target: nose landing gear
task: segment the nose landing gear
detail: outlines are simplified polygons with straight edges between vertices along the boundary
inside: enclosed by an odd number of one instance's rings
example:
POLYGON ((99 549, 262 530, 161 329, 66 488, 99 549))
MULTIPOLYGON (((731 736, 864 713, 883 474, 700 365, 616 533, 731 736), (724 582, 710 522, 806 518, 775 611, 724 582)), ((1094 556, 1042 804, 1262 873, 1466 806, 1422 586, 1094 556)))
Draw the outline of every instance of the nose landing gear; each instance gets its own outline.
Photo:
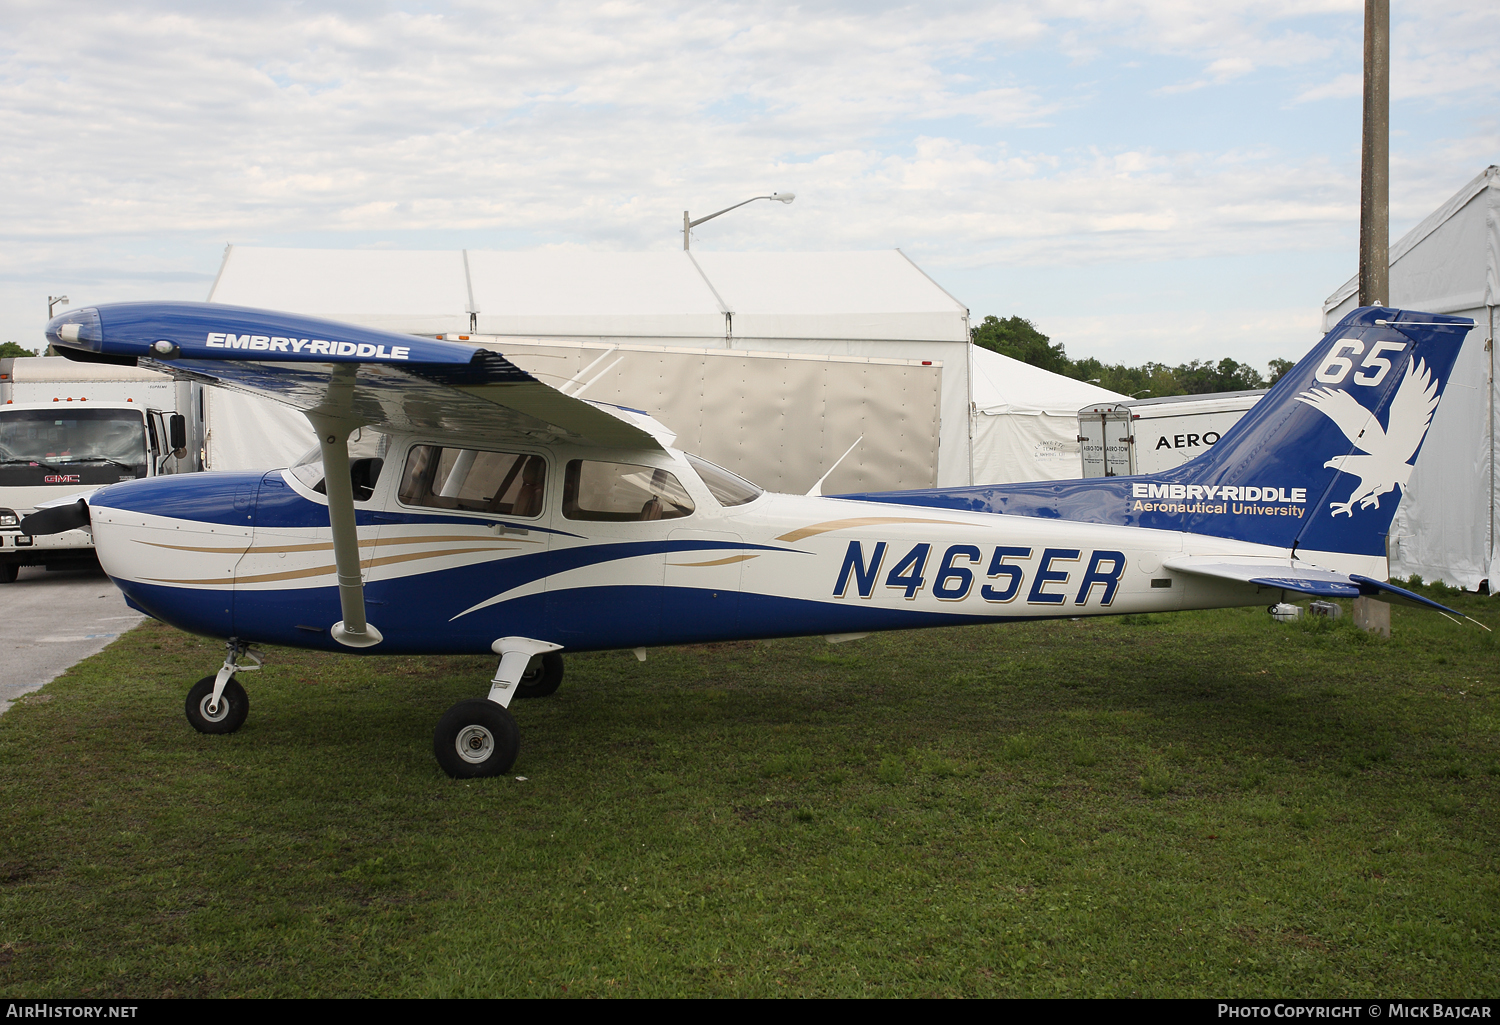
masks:
POLYGON ((185 715, 193 728, 204 734, 227 734, 240 729, 248 715, 249 707, 248 695, 234 677, 238 672, 259 670, 262 665, 261 661, 249 648, 249 644, 236 638, 229 638, 225 662, 216 675, 204 677, 190 689, 185 702, 185 715), (254 664, 240 665, 241 658, 249 658, 254 664))

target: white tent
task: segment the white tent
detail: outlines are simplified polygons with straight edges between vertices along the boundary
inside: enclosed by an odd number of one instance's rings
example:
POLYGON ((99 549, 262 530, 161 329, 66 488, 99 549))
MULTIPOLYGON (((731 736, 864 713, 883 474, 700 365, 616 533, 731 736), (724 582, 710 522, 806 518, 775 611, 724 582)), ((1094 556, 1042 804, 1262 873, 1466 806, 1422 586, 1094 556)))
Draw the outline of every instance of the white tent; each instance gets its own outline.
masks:
POLYGON ((934 482, 943 487, 972 481, 970 430, 971 391, 968 310, 898 251, 827 253, 603 253, 572 250, 419 252, 272 249, 230 246, 208 300, 326 317, 415 334, 472 334, 548 341, 615 341, 694 348, 921 361, 941 366, 938 461, 934 482))
MULTIPOLYGON (((1494 339, 1500 294, 1500 167, 1491 166, 1459 190, 1451 199, 1390 247, 1390 304, 1401 308, 1471 317, 1477 324, 1467 337, 1392 525, 1388 549, 1392 576, 1405 578, 1414 573, 1472 589, 1487 581, 1492 594, 1500 585, 1500 551, 1496 544, 1496 504, 1500 500, 1495 431, 1500 388, 1495 377, 1494 339)), ((1357 305, 1357 278, 1352 278, 1323 303, 1325 331, 1357 305)))
POLYGON ((975 484, 1077 478, 1081 474, 1078 409, 1090 404, 1126 402, 1128 398, 1096 386, 1062 376, 979 347, 973 347, 973 456, 975 484))

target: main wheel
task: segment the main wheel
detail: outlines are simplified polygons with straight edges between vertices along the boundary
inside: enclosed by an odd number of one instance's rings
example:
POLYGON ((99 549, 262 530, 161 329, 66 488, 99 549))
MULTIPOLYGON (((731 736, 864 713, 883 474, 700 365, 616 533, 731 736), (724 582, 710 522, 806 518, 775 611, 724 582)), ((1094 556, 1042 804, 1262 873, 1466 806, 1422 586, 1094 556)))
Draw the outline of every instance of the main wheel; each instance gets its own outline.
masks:
POLYGON ((548 696, 556 692, 562 680, 564 672, 564 658, 559 652, 550 652, 533 658, 519 682, 514 697, 519 698, 536 698, 548 696))
POLYGON ((216 675, 209 675, 197 682, 189 691, 185 703, 185 713, 190 725, 203 734, 227 734, 237 731, 245 722, 249 709, 248 695, 236 679, 231 678, 224 688, 217 708, 210 708, 216 675))
POLYGON ((15 563, 6 562, 0 564, 0 583, 11 583, 16 581, 18 575, 19 565, 15 563))
POLYGON ((434 753, 442 769, 452 778, 474 778, 500 775, 510 771, 518 754, 520 741, 518 727, 508 711, 496 703, 483 699, 469 699, 458 703, 448 710, 440 720, 434 734, 434 753))

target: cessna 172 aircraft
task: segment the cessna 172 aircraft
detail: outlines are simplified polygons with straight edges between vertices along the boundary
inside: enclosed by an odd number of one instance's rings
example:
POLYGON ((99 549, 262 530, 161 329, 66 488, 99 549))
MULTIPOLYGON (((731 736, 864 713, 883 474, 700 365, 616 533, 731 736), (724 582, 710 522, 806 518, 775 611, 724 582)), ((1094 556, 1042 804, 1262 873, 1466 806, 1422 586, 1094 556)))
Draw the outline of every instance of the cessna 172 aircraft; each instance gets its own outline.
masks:
POLYGON ((135 609, 187 631, 227 640, 224 665, 189 690, 185 714, 198 731, 228 734, 243 725, 250 706, 236 674, 259 667, 253 642, 364 653, 491 653, 500 657, 487 699, 462 700, 440 719, 433 742, 437 761, 455 778, 508 772, 520 748, 510 700, 551 694, 562 680, 562 652, 799 635, 844 635, 916 627, 1257 605, 1293 592, 1328 597, 1365 595, 1443 610, 1442 606, 1386 582, 1385 535, 1471 320, 1372 307, 1352 312, 1204 456, 1159 475, 827 497, 772 494, 674 445, 675 435, 644 412, 569 396, 487 349, 262 310, 198 303, 128 303, 77 309, 49 322, 48 341, 74 359, 133 363, 279 400, 305 412, 319 436, 319 450, 299 466, 268 472, 179 475, 118 483, 28 518, 22 529, 38 534, 90 524, 102 565, 135 609))

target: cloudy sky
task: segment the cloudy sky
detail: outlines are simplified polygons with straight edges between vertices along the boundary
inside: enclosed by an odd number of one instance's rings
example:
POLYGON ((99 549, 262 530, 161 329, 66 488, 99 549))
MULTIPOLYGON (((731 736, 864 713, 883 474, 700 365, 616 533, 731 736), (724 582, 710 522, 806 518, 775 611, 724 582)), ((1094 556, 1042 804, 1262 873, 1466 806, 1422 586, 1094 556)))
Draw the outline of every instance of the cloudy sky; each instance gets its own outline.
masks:
MULTIPOLYGON (((675 249, 684 208, 700 214, 768 190, 795 191, 794 205, 758 203, 696 229, 694 247, 723 250, 902 249, 980 316, 1023 314, 1078 355, 1114 360, 1297 357, 1317 338, 1320 302, 1354 272, 1357 241, 1362 3, 1356 0, 992 0, 986 3, 522 3, 84 3, 0 1, 0 338, 36 344, 48 293, 83 301, 206 297, 226 243, 307 247, 675 249)), ((1500 11, 1472 0, 1394 0, 1391 223, 1395 239, 1500 155, 1500 11)))

